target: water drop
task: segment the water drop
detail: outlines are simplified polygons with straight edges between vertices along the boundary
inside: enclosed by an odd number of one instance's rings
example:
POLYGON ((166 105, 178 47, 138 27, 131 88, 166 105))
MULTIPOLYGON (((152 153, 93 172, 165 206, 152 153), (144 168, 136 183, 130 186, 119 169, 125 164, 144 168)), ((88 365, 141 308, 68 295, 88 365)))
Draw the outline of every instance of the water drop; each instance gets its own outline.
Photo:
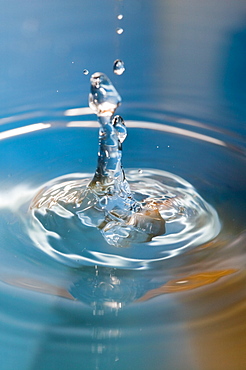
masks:
POLYGON ((116 30, 117 34, 121 35, 124 31, 123 28, 118 27, 116 30))
POLYGON ((142 174, 141 173, 143 172, 142 169, 138 169, 138 173, 142 174))
POLYGON ((121 102, 121 98, 120 96, 114 87, 111 82, 105 74, 97 72, 92 75, 90 80, 91 84, 91 92, 89 95, 89 105, 92 110, 99 116, 106 116, 111 117, 114 112, 118 106, 121 102))
POLYGON ((118 59, 116 60, 115 61, 113 67, 113 69, 114 73, 118 75, 122 75, 124 73, 125 69, 124 62, 122 60, 118 59))
POLYGON ((123 16, 124 15, 120 14, 117 16, 118 20, 122 20, 123 18, 123 16))
POLYGON ((84 75, 88 75, 89 74, 89 70, 85 69, 84 68, 83 73, 84 75))

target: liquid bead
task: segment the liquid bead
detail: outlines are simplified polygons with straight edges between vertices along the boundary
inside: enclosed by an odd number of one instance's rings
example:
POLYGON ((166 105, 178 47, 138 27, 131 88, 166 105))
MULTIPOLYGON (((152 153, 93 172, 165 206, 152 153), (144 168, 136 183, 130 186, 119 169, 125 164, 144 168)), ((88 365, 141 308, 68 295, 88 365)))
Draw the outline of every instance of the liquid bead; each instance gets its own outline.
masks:
POLYGON ((100 117, 112 117, 116 109, 121 103, 121 98, 120 96, 110 81, 105 74, 101 73, 94 73, 91 77, 90 81, 91 83, 91 91, 89 95, 89 105, 90 107, 98 117, 100 124, 100 117))
POLYGON ((116 60, 115 61, 113 67, 113 69, 114 73, 118 75, 122 75, 124 73, 125 69, 124 62, 122 60, 118 59, 116 60))
POLYGON ((117 34, 121 35, 124 31, 123 28, 118 27, 116 30, 117 34))

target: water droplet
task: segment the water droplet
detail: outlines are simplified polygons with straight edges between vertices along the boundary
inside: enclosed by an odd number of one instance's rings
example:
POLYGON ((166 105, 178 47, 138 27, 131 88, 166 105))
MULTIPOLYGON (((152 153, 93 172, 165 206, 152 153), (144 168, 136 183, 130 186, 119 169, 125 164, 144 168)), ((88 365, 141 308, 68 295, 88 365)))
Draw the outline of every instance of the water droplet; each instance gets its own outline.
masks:
POLYGON ((57 94, 59 91, 60 90, 56 90, 57 94))
POLYGON ((141 173, 143 172, 142 169, 138 169, 138 173, 142 174, 141 173))
POLYGON ((120 20, 124 19, 123 18, 123 15, 121 14, 120 14, 116 17, 120 20))
POLYGON ((118 59, 116 60, 115 61, 113 67, 113 69, 114 73, 118 75, 122 75, 125 70, 124 62, 122 60, 118 59))
POLYGON ((121 98, 117 91, 108 78, 105 74, 98 72, 92 75, 90 80, 91 84, 91 92, 89 96, 89 105, 92 110, 99 116, 106 116, 111 117, 111 116, 121 102, 121 98))
POLYGON ((157 150, 159 147, 160 146, 156 146, 157 150))
POLYGON ((74 64, 74 61, 72 61, 72 64, 74 64))
POLYGON ((85 69, 84 68, 83 73, 84 75, 88 75, 89 74, 89 70, 85 69))
POLYGON ((123 33, 124 32, 123 28, 118 27, 116 30, 117 34, 119 34, 119 35, 123 33))

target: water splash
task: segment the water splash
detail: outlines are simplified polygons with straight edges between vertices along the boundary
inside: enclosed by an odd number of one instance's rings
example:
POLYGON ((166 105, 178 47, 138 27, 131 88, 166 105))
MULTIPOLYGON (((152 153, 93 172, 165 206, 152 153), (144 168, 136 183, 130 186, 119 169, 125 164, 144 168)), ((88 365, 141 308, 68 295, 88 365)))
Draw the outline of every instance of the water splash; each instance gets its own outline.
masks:
MULTIPOLYGON (((165 222, 158 211, 157 207, 142 206, 141 203, 135 200, 132 194, 124 173, 121 162, 122 154, 122 144, 126 137, 127 133, 124 121, 121 116, 114 116, 114 112, 121 102, 120 96, 106 75, 102 73, 96 73, 91 76, 91 91, 89 95, 89 104, 92 110, 97 114, 100 125, 99 138, 98 165, 93 178, 85 189, 81 187, 81 193, 74 192, 74 184, 63 184, 62 197, 52 198, 57 186, 46 191, 45 195, 50 194, 49 202, 45 201, 45 206, 49 208, 56 204, 76 202, 76 206, 73 210, 83 225, 92 227, 96 227, 101 230, 102 234, 108 243, 115 246, 128 246, 130 241, 139 242, 145 242, 150 241, 154 236, 165 234, 165 222), (64 192, 65 188, 67 196, 64 199, 64 192)), ((43 198, 42 201, 34 202, 31 208, 42 208, 44 204, 43 198)))
POLYGON ((132 268, 147 268, 150 262, 158 261, 178 255, 188 248, 208 241, 215 237, 220 231, 220 223, 215 210, 202 199, 192 186, 184 180, 172 174, 163 171, 151 170, 136 170, 127 172, 127 181, 122 165, 122 145, 127 135, 127 131, 123 118, 114 114, 121 101, 121 97, 107 76, 102 73, 94 73, 90 78, 91 88, 89 96, 89 105, 97 116, 100 125, 99 134, 99 146, 97 167, 94 176, 90 179, 88 174, 77 174, 65 176, 53 180, 40 190, 31 203, 32 225, 29 229, 29 234, 36 245, 47 253, 70 265, 93 264, 132 268), (141 254, 134 246, 142 242, 141 254), (130 247, 129 252, 123 252, 126 248, 111 249, 115 247, 130 247), (99 231, 103 238, 99 239, 95 230, 99 231))
MULTIPOLYGON (((88 198, 91 202, 91 195, 96 203, 96 210, 103 210, 105 219, 103 221, 95 225, 101 229, 103 235, 109 244, 120 246, 125 246, 132 239, 137 242, 144 242, 149 241, 155 236, 164 234, 165 230, 165 222, 156 207, 144 207, 134 199, 124 173, 121 162, 122 154, 122 144, 127 135, 126 128, 122 117, 118 116, 114 116, 114 112, 120 103, 121 99, 118 93, 106 75, 102 73, 94 73, 91 78, 91 92, 89 96, 89 103, 91 107, 97 115, 100 124, 99 139, 98 165, 93 179, 90 183, 84 201, 87 210, 88 198)), ((82 222, 84 216, 88 223, 88 217, 87 213, 80 212, 79 216, 82 222)), ((92 225, 94 221, 92 217, 89 221, 92 225)))

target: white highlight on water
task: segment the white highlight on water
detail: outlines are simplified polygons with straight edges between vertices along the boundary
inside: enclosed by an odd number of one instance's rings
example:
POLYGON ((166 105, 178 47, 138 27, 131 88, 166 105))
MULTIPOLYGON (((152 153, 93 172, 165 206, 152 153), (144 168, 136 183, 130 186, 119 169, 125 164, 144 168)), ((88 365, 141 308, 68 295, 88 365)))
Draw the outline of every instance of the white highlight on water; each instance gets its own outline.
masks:
POLYGON ((36 131, 49 128, 50 126, 51 128, 51 124, 39 123, 35 123, 37 124, 33 124, 9 130, 2 132, 0 132, 0 140, 6 139, 12 137, 25 134, 36 131))

